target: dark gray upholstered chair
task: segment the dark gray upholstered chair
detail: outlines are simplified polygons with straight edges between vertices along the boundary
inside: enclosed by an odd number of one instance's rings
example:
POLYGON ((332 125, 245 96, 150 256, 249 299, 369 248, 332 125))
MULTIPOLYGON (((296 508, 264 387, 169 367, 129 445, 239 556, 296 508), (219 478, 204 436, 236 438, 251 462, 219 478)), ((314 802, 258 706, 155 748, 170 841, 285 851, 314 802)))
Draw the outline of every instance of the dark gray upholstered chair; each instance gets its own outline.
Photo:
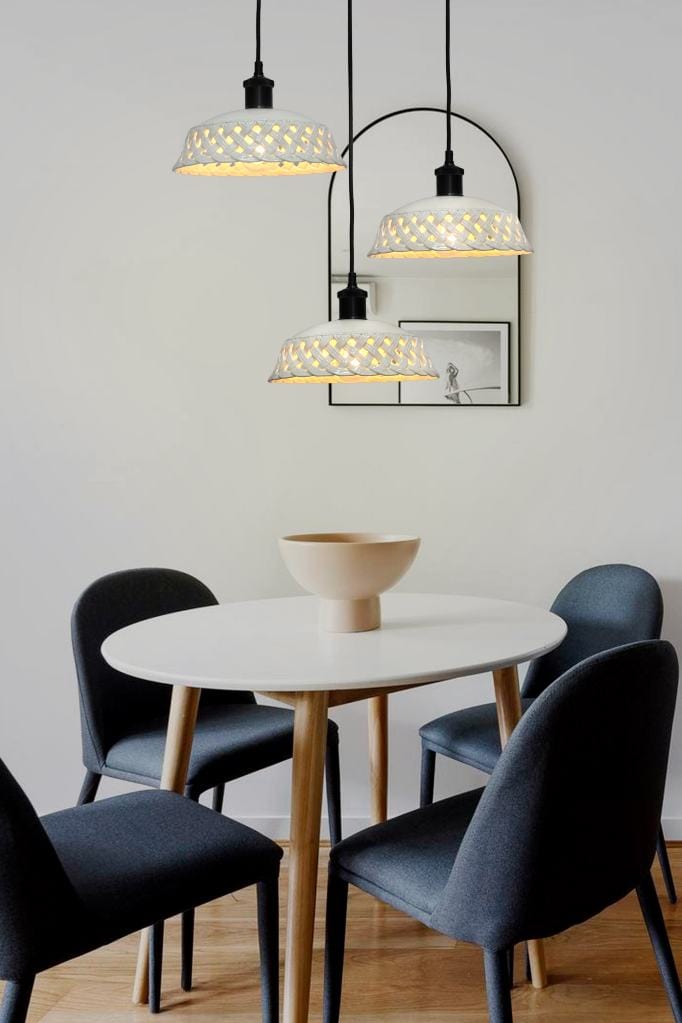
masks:
POLYGON ((587 920, 636 889, 675 1021, 682 1023, 682 991, 650 870, 655 855, 678 682, 678 658, 669 642, 654 641, 630 645, 595 655, 567 671, 535 700, 510 739, 486 788, 442 800, 363 831, 341 842, 331 850, 327 912, 324 1023, 337 1023, 339 1017, 348 885, 352 884, 445 935, 483 947, 490 1023, 513 1023, 507 953, 517 943, 546 938, 587 920))
MULTIPOLYGON (((164 919, 257 883, 264 1023, 278 1023, 278 876, 282 851, 275 843, 251 829, 171 792, 147 792, 122 795, 38 818, 30 802, 4 763, 0 760, 0 977, 7 982, 0 1015, 0 1023, 25 1023, 36 974, 152 925, 155 951, 159 951, 164 919)), ((160 996, 160 957, 157 953, 150 981, 150 1001, 157 1010, 160 996)))
MULTIPOLYGON (((78 805, 94 801, 102 775, 155 788, 159 787, 172 687, 131 678, 110 667, 101 655, 101 645, 109 634, 132 623, 164 614, 218 603, 209 588, 192 576, 171 569, 139 568, 110 574, 93 582, 76 601, 72 617, 72 639, 79 686, 83 756, 86 773, 78 805)), ((207 690, 202 693, 185 794, 196 801, 207 790, 213 789, 213 809, 222 810, 225 783, 292 758, 294 712, 285 708, 258 705, 250 692, 220 692, 207 690)), ((327 746, 326 781, 332 843, 341 839, 339 748, 338 726, 330 719, 327 746)), ((182 989, 191 990, 194 911, 190 910, 182 919, 182 989)))
MULTIPOLYGON (((541 693, 569 668, 595 653, 633 642, 660 638, 663 617, 663 599, 658 583, 649 573, 640 568, 620 563, 590 568, 569 581, 556 598, 551 609, 566 621, 569 630, 561 646, 530 664, 521 692, 524 712, 541 693)), ((494 769, 501 750, 496 708, 494 702, 456 711, 429 722, 421 728, 422 754, 420 807, 433 802, 436 755, 440 754, 488 773, 494 769)), ((674 903, 678 900, 662 829, 660 827, 657 846, 658 855, 669 900, 674 903)))

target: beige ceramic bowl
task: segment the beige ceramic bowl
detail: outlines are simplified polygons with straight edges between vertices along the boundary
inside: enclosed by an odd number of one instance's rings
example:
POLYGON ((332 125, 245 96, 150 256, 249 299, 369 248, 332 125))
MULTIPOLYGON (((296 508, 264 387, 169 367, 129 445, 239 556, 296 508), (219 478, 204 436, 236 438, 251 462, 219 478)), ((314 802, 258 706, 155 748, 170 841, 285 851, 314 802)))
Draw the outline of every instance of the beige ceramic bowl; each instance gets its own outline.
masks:
POLYGON ((321 597, 321 625, 325 630, 335 632, 360 632, 378 628, 381 622, 379 595, 396 584, 412 565, 420 544, 419 537, 371 533, 313 533, 282 537, 278 542, 283 559, 293 578, 306 590, 321 597))

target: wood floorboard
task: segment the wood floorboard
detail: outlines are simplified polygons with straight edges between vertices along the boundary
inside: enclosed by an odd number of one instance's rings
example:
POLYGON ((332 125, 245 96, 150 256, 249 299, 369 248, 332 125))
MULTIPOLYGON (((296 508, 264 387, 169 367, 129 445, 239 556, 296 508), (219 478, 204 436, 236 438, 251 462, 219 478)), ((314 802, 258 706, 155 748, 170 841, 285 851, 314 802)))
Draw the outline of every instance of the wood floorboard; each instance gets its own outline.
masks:
MULTIPOLYGON (((355 890, 351 894, 342 1022, 352 1023, 487 1023, 481 952, 475 948, 448 940, 355 890)), ((670 1023, 671 1017, 635 897, 631 896, 589 923, 558 936, 546 944, 552 986, 540 992, 518 981, 513 996, 515 1023, 670 1023)), ((179 987, 179 920, 168 923, 164 962, 163 1014, 177 1023, 260 1023, 255 891, 251 890, 219 901, 197 911, 195 989, 187 995, 179 987)), ((28 1023, 141 1023, 150 1019, 146 1008, 131 1005, 130 996, 137 946, 135 935, 38 977, 28 1023)), ((311 1020, 320 1020, 324 898, 321 892, 317 905, 311 1020)), ((682 967, 682 907, 668 906, 657 870, 657 883, 674 950, 682 967)), ((682 846, 670 846, 674 874, 682 883, 682 846)), ((282 941, 285 927, 286 860, 282 880, 282 941)), ((517 979, 524 977, 520 949, 517 958, 517 979)), ((325 870, 323 861, 319 877, 323 887, 325 870)))

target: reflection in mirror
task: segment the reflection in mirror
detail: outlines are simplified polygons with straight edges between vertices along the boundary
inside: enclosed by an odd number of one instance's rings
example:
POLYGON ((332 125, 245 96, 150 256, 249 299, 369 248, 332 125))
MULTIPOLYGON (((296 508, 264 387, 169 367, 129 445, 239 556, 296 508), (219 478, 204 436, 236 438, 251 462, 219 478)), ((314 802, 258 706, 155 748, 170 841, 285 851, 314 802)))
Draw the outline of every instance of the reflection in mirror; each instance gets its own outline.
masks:
MULTIPOLYGON (((440 373, 439 380, 414 386, 394 384, 346 384, 330 386, 331 405, 435 405, 460 408, 475 405, 519 405, 520 258, 508 256, 441 260, 378 260, 367 257, 383 214, 416 196, 431 196, 436 192, 433 171, 442 148, 443 110, 417 108, 387 116, 356 135, 356 265, 359 284, 369 292, 368 316, 418 328, 440 373)), ((453 145, 456 162, 465 169, 464 188, 467 195, 485 197, 519 214, 518 188, 514 172, 502 149, 484 129, 456 113, 453 117, 453 145)), ((344 284, 348 261, 347 196, 343 180, 331 181, 329 210, 330 314, 336 316, 336 293, 344 284)))

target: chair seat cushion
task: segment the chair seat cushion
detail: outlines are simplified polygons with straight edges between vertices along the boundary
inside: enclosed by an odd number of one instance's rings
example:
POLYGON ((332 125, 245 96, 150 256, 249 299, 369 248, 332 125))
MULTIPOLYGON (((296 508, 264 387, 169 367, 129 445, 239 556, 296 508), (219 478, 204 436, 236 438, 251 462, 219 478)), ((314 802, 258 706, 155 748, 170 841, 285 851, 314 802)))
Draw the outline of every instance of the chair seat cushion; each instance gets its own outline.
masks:
POLYGON ((440 801, 356 833, 333 847, 330 856, 332 868, 353 884, 424 922, 428 921, 447 882, 462 840, 484 790, 479 789, 440 801))
MULTIPOLYGON (((290 709, 258 705, 254 703, 213 705, 208 703, 199 710, 187 780, 187 788, 198 794, 220 784, 246 775, 289 759, 292 755, 294 714, 290 709)), ((167 719, 162 719, 124 737, 112 745, 107 754, 103 773, 146 784, 159 784, 167 729, 167 719)), ((338 736, 338 725, 329 721, 330 735, 338 736)))
POLYGON ((276 874, 283 850, 272 841, 255 831, 174 793, 162 791, 143 791, 110 798, 45 816, 41 820, 68 877, 96 925, 100 942, 110 941, 276 874))
MULTIPOLYGON (((436 719, 424 725, 420 730, 420 735, 430 747, 440 754, 491 774, 501 754, 501 747, 496 705, 490 703, 456 711, 436 719)), ((533 699, 522 699, 523 713, 533 704, 533 699)))

